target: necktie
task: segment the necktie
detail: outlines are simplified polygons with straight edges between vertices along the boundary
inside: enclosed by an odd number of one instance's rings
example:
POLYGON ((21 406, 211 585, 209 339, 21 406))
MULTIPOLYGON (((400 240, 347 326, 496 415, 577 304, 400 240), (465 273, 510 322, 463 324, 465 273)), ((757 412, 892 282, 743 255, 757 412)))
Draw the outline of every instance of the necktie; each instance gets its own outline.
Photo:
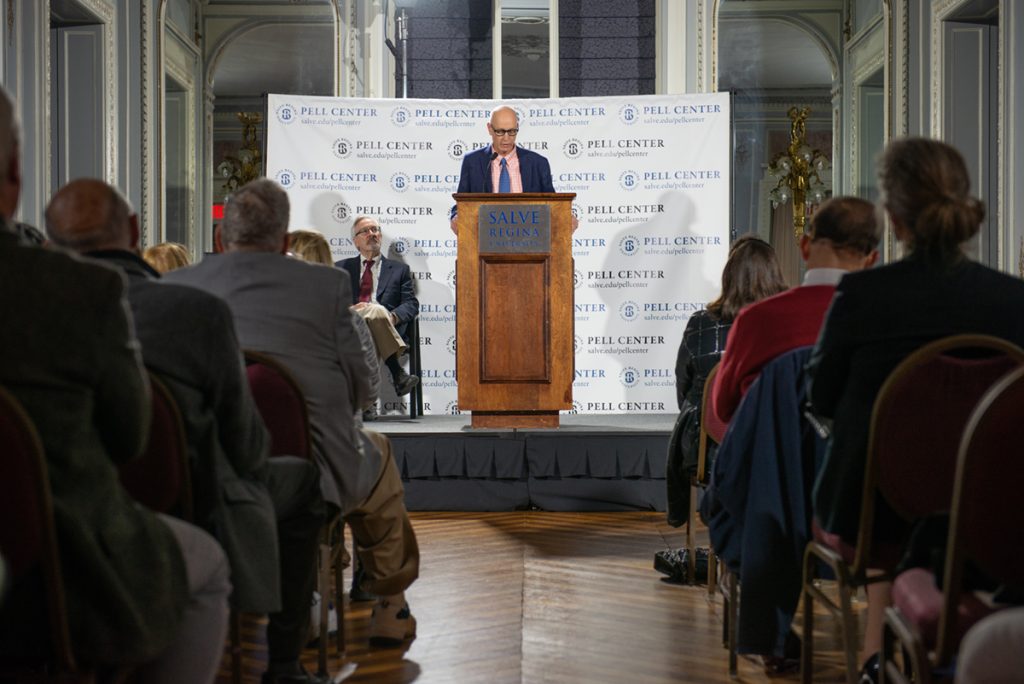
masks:
POLYGON ((360 281, 359 302, 367 302, 371 301, 373 282, 372 267, 374 260, 370 259, 365 262, 365 268, 360 281))
POLYGON ((501 169, 499 179, 499 184, 498 193, 511 193, 511 184, 509 172, 507 166, 507 161, 503 157, 500 161, 501 169))

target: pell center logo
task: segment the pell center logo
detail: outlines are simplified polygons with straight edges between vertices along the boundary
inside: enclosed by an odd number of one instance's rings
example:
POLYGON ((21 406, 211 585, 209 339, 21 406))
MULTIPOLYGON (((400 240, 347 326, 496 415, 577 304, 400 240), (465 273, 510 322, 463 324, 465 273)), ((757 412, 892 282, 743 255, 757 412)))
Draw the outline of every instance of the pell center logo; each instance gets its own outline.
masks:
POLYGON ((446 343, 446 347, 450 354, 455 355, 457 351, 457 343, 455 335, 449 337, 446 343))
POLYGON ((622 319, 627 322, 631 322, 637 319, 642 310, 640 306, 636 302, 629 300, 623 302, 619 307, 619 314, 622 319))
POLYGON ((450 401, 446 406, 445 410, 445 414, 450 415, 461 415, 461 412, 458 407, 457 401, 450 401))
POLYGON ((627 366, 620 371, 619 377, 620 381, 624 387, 630 388, 634 387, 639 383, 641 376, 640 372, 635 367, 627 366))
POLYGON ((282 187, 286 189, 292 186, 296 177, 295 173, 290 169, 280 169, 275 175, 275 179, 282 187))
POLYGON ((583 274, 580 270, 576 269, 574 272, 574 289, 578 289, 582 284, 584 280, 583 274))
POLYGON ((622 237, 619 241, 618 246, 619 252, 625 256, 633 256, 640 250, 641 242, 635 235, 627 234, 622 237))
POLYGON ((338 138, 333 141, 332 146, 332 152, 334 156, 340 159, 347 159, 351 154, 354 148, 354 147, 351 141, 345 138, 338 138))
POLYGON ((563 145, 563 152, 566 157, 570 159, 577 159, 582 155, 584 148, 583 142, 576 138, 569 138, 563 145))
POLYGON ((352 218, 352 212, 351 208, 347 203, 339 202, 332 207, 332 218, 339 223, 346 223, 352 218))
POLYGON ((621 188, 627 191, 632 191, 639 187, 641 175, 636 171, 627 169, 620 174, 619 179, 619 183, 621 188))
POLYGON ((574 352, 578 354, 582 350, 584 345, 583 338, 579 335, 575 335, 574 340, 574 352))
POLYGON ((276 110, 276 115, 280 123, 287 125, 292 123, 296 118, 296 110, 291 104, 286 103, 279 106, 276 110))
POLYGON ((398 255, 403 255, 408 251, 409 247, 407 240, 403 237, 392 239, 391 246, 391 251, 398 255))
POLYGON ((403 193, 409 189, 410 185, 409 176, 403 172, 397 172, 391 176, 390 183, 392 190, 399 193, 403 193))
POLYGON ((639 110, 634 104, 626 104, 619 108, 618 116, 621 122, 626 125, 634 125, 639 119, 639 110))
POLYGON ((412 118, 409 109, 403 106, 398 106, 392 112, 390 118, 392 122, 395 126, 402 127, 406 126, 412 118))
POLYGON ((448 272, 445 280, 449 287, 454 290, 457 286, 457 279, 455 269, 448 272))
POLYGON ((467 153, 468 149, 466 142, 460 139, 449 141, 447 148, 447 153, 450 159, 457 161, 462 159, 463 156, 467 153))

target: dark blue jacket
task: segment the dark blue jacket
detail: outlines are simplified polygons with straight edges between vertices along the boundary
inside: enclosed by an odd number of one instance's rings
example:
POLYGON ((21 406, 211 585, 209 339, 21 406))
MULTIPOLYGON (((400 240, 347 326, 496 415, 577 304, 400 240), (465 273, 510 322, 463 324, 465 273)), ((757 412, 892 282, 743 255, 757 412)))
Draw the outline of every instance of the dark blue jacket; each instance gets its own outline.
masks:
POLYGON ((782 656, 784 645, 801 592, 803 552, 810 537, 811 514, 810 497, 815 475, 824 457, 825 441, 812 431, 802 413, 805 391, 804 366, 810 355, 810 346, 787 352, 766 365, 742 401, 725 434, 712 469, 711 484, 702 512, 708 525, 712 547, 729 569, 741 578, 742 596, 739 606, 737 645, 738 652, 782 656))
MULTIPOLYGON (((458 193, 486 193, 495 192, 492 186, 490 169, 492 150, 491 145, 467 154, 463 158, 458 193)), ((518 146, 516 150, 518 159, 523 191, 527 193, 545 192, 550 193, 555 192, 549 162, 544 156, 518 146)))
MULTIPOLYGON (((396 329, 408 343, 406 332, 409 322, 416 318, 419 312, 419 304, 415 294, 409 265, 382 256, 376 296, 377 302, 397 316, 396 329)), ((336 262, 334 265, 347 271, 351 277, 353 305, 358 302, 361 275, 360 268, 360 257, 358 256, 336 262)))

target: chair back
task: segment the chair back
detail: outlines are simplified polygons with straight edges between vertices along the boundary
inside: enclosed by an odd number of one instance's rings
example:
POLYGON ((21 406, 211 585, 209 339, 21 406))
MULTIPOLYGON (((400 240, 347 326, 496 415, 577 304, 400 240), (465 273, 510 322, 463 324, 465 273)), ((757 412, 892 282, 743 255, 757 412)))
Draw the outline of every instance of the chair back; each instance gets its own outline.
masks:
POLYGON ((876 490, 898 514, 910 521, 935 512, 948 511, 951 505, 958 447, 973 408, 984 393, 1001 377, 1024 361, 1024 350, 1009 342, 992 336, 967 334, 946 337, 923 346, 903 360, 890 374, 876 397, 870 425, 860 524, 854 568, 858 572, 866 568, 871 557, 871 538, 873 531, 876 490))
POLYGON ((265 354, 245 350, 246 369, 251 391, 260 414, 271 436, 271 456, 289 455, 312 460, 312 443, 307 404, 303 393, 294 377, 279 361, 265 354))
POLYGON ((0 521, 0 551, 9 564, 13 582, 35 568, 40 570, 46 597, 52 655, 56 668, 63 672, 75 672, 75 664, 67 621, 67 613, 53 518, 53 508, 43 446, 32 421, 15 397, 0 386, 0 469, 4 473, 0 480, 0 521))
MULTIPOLYGON (((418 315, 409 322, 406 330, 409 348, 408 354, 409 358, 409 374, 421 377, 421 358, 419 324, 418 315)), ((423 415, 423 386, 422 381, 414 386, 409 396, 410 418, 414 419, 423 415)))
POLYGON ((710 441, 712 445, 718 443, 709 433, 709 421, 713 423, 712 430, 717 426, 716 435, 724 432, 724 426, 721 422, 714 419, 714 414, 710 407, 711 389, 721 363, 716 363, 708 373, 702 392, 700 420, 698 438, 698 458, 696 480, 701 483, 707 483, 707 471, 708 467, 707 456, 710 441))
POLYGON ((192 494, 186 435, 181 414, 176 402, 164 383, 151 372, 149 378, 152 391, 152 418, 148 443, 141 457, 119 466, 119 475, 122 485, 135 500, 154 511, 174 515, 185 520, 192 520, 192 494))
POLYGON ((938 662, 947 662, 955 650, 960 634, 957 624, 957 610, 965 560, 970 559, 986 576, 1004 585, 1024 590, 1024 554, 1020 551, 1024 538, 1024 509, 1018 498, 1024 490, 1024 471, 1018 459, 1024 439, 1024 367, 1020 367, 1007 374, 989 389, 978 403, 970 418, 959 446, 955 486, 944 576, 944 594, 937 647, 938 662))

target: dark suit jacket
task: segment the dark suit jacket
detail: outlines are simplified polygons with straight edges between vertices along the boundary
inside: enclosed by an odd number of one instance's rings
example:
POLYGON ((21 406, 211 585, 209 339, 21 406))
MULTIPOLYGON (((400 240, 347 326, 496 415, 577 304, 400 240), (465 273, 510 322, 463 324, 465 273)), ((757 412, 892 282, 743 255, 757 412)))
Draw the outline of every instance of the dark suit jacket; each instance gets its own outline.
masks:
MULTIPOLYGON (((492 150, 491 145, 464 155, 458 189, 459 193, 484 193, 497 192, 492 187, 490 169, 492 150)), ((555 192, 549 162, 544 156, 518 146, 516 148, 519 163, 523 192, 555 192)))
MULTIPOLYGON (((419 304, 415 294, 409 266, 401 262, 385 258, 382 254, 376 295, 377 302, 396 315, 397 319, 396 328, 408 344, 407 332, 408 323, 417 317, 419 310, 419 304)), ((361 275, 360 266, 360 257, 358 256, 336 262, 335 265, 347 271, 350 277, 352 292, 352 304, 358 303, 361 275)))
MULTIPOLYGON (((17 237, 0 225, 0 382, 19 400, 35 424, 45 450, 73 647, 88 662, 118 663, 147 661, 164 649, 176 633, 188 593, 183 555, 170 529, 152 513, 136 505, 118 482, 117 464, 139 456, 146 444, 151 412, 148 386, 124 295, 124 277, 115 270, 43 248, 17 246, 17 237)), ((9 590, 0 618, 0 650, 39 648, 49 642, 40 632, 46 621, 44 604, 32 572, 9 590)))
MULTIPOLYGON (((858 527, 869 423, 874 400, 885 379, 900 361, 924 344, 946 336, 963 333, 989 334, 1024 346, 1024 281, 965 259, 947 269, 929 265, 917 255, 882 267, 845 275, 840 282, 808 367, 810 397, 816 413, 835 419, 828 453, 814 490, 814 513, 822 527, 854 543, 858 527)), ((896 514, 883 507, 876 511, 877 531, 896 514)))
POLYGON ((280 585, 275 513, 267 487, 270 440, 250 391, 230 309, 222 299, 200 290, 159 280, 159 274, 134 254, 121 251, 89 252, 88 256, 121 268, 129 280, 128 296, 145 365, 167 384, 182 414, 187 436, 196 523, 218 538, 231 561, 232 605, 245 612, 268 613, 280 610, 280 585), (226 504, 220 511, 239 516, 240 526, 223 526, 216 518, 215 500, 233 502, 240 487, 247 501, 241 505, 226 504), (229 536, 231 529, 244 535, 229 536))

